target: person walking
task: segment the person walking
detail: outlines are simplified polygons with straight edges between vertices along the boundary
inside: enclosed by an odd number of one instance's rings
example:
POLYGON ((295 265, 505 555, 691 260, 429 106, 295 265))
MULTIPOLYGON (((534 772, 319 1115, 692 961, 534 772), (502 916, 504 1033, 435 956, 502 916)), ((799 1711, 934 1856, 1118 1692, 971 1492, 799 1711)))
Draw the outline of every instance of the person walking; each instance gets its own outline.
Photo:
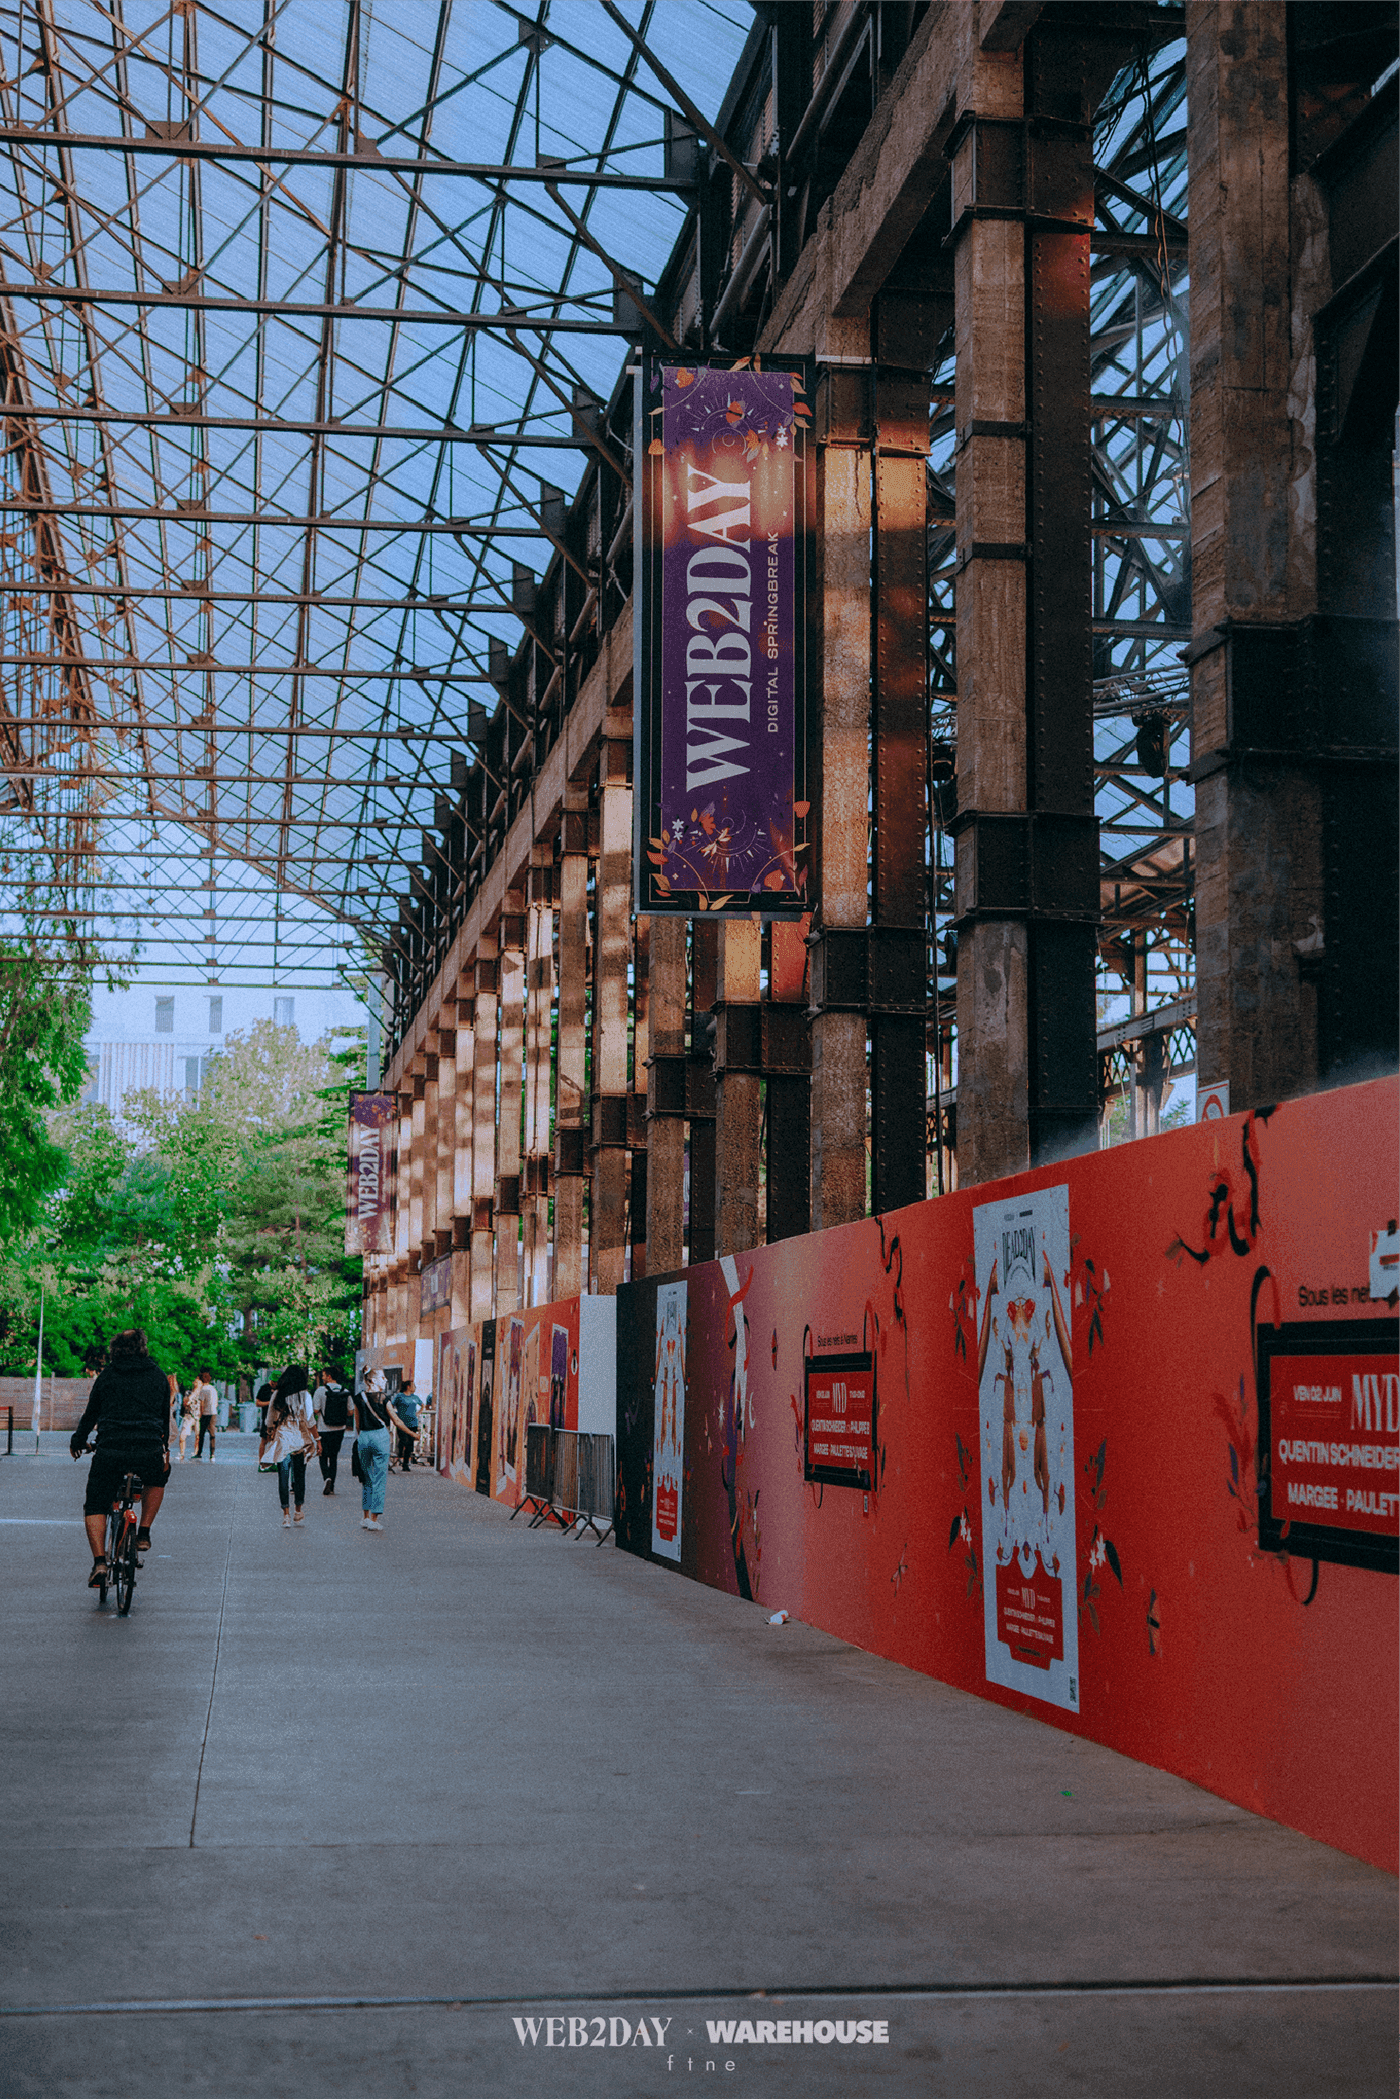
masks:
POLYGON ((334 1495, 339 1453, 349 1421, 350 1397, 329 1370, 324 1370, 313 1397, 313 1404, 320 1441, 320 1468, 324 1483, 323 1496, 334 1495))
POLYGON ((377 1532, 383 1529, 382 1517, 392 1444, 392 1430, 412 1436, 387 1393, 383 1373, 373 1369, 366 1372, 362 1391, 355 1399, 357 1426, 356 1446, 362 1475, 362 1528, 377 1532))
POLYGON ((195 1389, 191 1388, 179 1401, 178 1428, 178 1446, 180 1463, 186 1459, 186 1445, 189 1438, 197 1434, 198 1419, 194 1394, 195 1389))
POLYGON ((418 1439, 420 1402, 415 1390, 411 1374, 394 1398, 396 1410, 408 1428, 397 1435, 395 1454, 403 1472, 407 1472, 413 1462, 413 1456, 418 1439))
POLYGON ((276 1464, 283 1528, 304 1522, 306 1458, 319 1452, 306 1367, 290 1365, 280 1377, 268 1407, 264 1439, 259 1450, 259 1467, 276 1464))
POLYGON ((258 1414, 258 1433, 261 1438, 266 1434, 266 1414, 273 1395, 273 1385, 265 1381, 258 1389, 255 1399, 255 1404, 258 1414))
POLYGON ((202 1457, 206 1435, 209 1443, 209 1462, 214 1462, 217 1424, 218 1395, 209 1370, 203 1367, 198 1373, 196 1384, 191 1390, 190 1398, 198 1415, 199 1427, 196 1462, 202 1457))

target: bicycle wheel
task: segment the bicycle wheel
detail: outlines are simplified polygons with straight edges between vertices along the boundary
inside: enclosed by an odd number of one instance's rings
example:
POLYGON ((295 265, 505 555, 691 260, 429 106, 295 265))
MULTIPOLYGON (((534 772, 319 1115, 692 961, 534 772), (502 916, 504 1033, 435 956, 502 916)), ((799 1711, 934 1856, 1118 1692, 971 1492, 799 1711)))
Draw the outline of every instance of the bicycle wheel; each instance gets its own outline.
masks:
POLYGON ((98 1588, 99 1605, 105 1606, 120 1534, 120 1515, 113 1511, 108 1513, 105 1543, 105 1552, 102 1575, 98 1588))
POLYGON ((134 1511, 127 1511, 118 1544, 114 1570, 117 1604, 119 1615, 128 1615, 133 1597, 137 1564, 137 1521, 134 1511))

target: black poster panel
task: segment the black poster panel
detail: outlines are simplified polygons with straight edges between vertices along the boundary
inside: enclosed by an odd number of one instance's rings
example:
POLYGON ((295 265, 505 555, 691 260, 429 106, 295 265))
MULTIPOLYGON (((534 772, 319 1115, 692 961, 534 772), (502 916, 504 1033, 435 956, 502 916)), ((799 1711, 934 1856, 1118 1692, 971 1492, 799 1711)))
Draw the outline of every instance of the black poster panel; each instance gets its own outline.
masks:
POLYGON ((807 1357, 805 1365, 804 1394, 804 1479, 810 1483, 849 1487, 868 1492, 874 1484, 877 1413, 875 1361, 870 1351, 807 1357))
POLYGON ((651 1559, 655 1384, 654 1380, 656 1305, 659 1284, 674 1278, 651 1277, 621 1286, 617 1293, 617 1408, 616 1441, 617 1489, 616 1539, 620 1547, 643 1558, 651 1559))
POLYGON ((477 1453, 475 1488, 478 1494, 491 1495, 491 1473, 494 1406, 494 1366, 496 1335, 496 1321, 490 1320, 483 1323, 481 1332, 480 1395, 478 1412, 477 1453))
POLYGON ((1400 1359, 1395 1318, 1265 1324, 1257 1332, 1259 1542, 1262 1549, 1393 1573, 1400 1569, 1400 1359))

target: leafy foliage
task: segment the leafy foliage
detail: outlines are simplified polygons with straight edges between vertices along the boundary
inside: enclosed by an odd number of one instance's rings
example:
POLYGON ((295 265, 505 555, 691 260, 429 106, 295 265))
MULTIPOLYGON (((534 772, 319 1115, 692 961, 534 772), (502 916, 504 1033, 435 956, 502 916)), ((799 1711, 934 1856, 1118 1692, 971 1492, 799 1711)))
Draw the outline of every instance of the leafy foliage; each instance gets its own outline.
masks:
POLYGON ((86 973, 58 971, 18 941, 0 939, 0 1152, 0 1241, 35 1225, 46 1197, 62 1178, 66 1158, 47 1130, 47 1112, 78 1100, 88 1068, 83 1040, 92 1009, 86 973))
POLYGON ((132 1094, 124 1105, 128 1137, 102 1106, 52 1111, 44 1136, 58 1169, 27 1228, 0 1236, 0 1365, 27 1370, 35 1361, 40 1285, 45 1289, 44 1368, 69 1375, 94 1368, 110 1332, 127 1323, 146 1327, 157 1359, 186 1381, 201 1363, 225 1379, 267 1363, 328 1360, 347 1368, 357 1340, 362 1270, 343 1255, 344 1149, 349 1087, 362 1082, 364 1049, 302 1043, 294 1028, 262 1022, 243 1035, 231 1035, 196 1096, 132 1094))

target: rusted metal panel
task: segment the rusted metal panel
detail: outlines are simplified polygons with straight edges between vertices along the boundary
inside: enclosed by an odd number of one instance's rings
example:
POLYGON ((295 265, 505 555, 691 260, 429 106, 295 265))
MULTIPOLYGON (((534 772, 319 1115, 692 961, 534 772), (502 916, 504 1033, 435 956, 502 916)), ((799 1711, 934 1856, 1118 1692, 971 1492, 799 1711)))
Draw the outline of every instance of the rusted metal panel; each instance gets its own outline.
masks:
MULTIPOLYGON (((881 455, 876 460, 875 617, 875 667, 872 758, 875 823, 874 856, 874 907, 877 924, 922 925, 924 908, 926 622, 926 474, 923 458, 881 455)), ((927 431, 927 391, 924 387, 922 417, 927 431)))
MULTIPOLYGON (((692 1122, 689 1131, 690 1175, 689 1249, 691 1263, 714 1259, 717 1200, 717 1160, 714 1122, 692 1122)), ((691 1054, 708 1065, 709 1022, 717 993, 718 963, 718 924, 712 922, 693 925, 691 945, 691 1054)))
POLYGON ((766 1238, 770 1243, 807 1232, 809 1223, 810 1129, 810 1083, 805 1075, 770 1073, 766 1085, 767 1143, 767 1185, 766 1238))

